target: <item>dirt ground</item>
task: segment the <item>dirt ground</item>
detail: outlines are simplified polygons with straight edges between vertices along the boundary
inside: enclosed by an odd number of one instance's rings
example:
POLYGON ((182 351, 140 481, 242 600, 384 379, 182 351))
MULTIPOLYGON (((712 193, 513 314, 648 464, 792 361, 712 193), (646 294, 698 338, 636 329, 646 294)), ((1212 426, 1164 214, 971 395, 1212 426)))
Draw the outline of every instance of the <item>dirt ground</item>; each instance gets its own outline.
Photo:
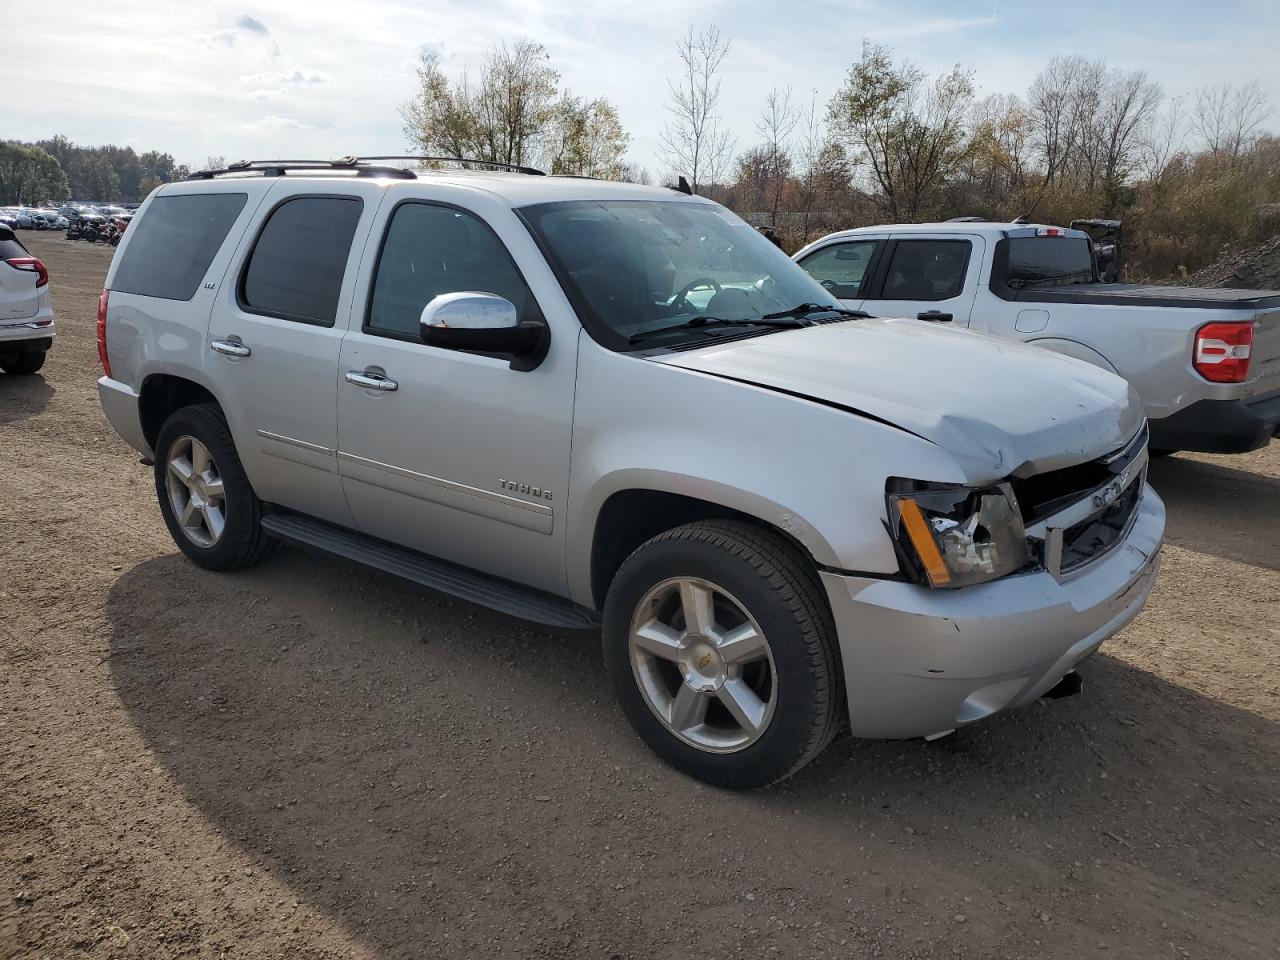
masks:
POLYGON ((696 957, 1087 958, 1278 957, 1280 941, 1280 447, 1237 458, 1179 456, 1154 464, 1152 481, 1170 505, 1169 539, 1157 593, 1142 616, 1086 666, 1084 695, 996 718, 934 743, 839 741, 817 762, 780 788, 736 795, 707 788, 665 769, 628 730, 602 679, 597 637, 540 630, 339 562, 284 548, 255 570, 222 576, 182 560, 160 521, 148 471, 107 426, 96 399, 95 303, 111 251, 31 233, 22 237, 50 268, 59 336, 41 377, 0 377, 0 958, 675 958, 696 957))

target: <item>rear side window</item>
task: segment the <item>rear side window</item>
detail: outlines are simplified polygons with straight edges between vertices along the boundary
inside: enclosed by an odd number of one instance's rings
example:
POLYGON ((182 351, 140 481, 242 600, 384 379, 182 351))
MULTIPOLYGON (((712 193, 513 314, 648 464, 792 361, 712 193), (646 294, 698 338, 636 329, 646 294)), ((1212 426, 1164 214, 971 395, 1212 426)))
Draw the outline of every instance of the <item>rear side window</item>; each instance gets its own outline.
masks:
POLYGON ((240 193, 207 193, 156 197, 144 215, 130 225, 127 245, 113 282, 113 290, 156 298, 186 301, 193 297, 217 252, 247 201, 247 195, 240 193))
POLYGON ((951 299, 962 292, 972 244, 966 240, 899 240, 895 246, 889 265, 881 299, 927 301, 951 299))
POLYGON ((858 241, 832 245, 815 252, 801 261, 801 266, 823 286, 839 299, 856 299, 876 245, 876 241, 858 241))
POLYGON ((1008 239, 1008 273, 1006 282, 1009 287, 1020 288, 1057 286, 1093 282, 1093 264, 1088 240, 1082 238, 1060 237, 1024 237, 1008 239))
POLYGON ((357 198, 341 197, 301 197, 283 202, 273 210, 257 239, 243 274, 239 293, 241 307, 250 312, 324 326, 334 325, 341 288, 357 223, 362 212, 362 201, 357 198))
POLYGON ((0 260, 25 257, 29 255, 25 247, 20 243, 9 229, 0 227, 0 260))

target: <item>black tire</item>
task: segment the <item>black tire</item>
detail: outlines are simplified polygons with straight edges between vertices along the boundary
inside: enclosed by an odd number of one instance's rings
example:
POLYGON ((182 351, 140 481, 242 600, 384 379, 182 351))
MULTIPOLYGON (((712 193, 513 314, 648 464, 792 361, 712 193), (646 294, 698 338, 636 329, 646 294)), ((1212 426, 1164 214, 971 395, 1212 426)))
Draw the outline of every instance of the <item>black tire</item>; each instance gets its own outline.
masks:
POLYGON ((17 354, 0 355, 0 367, 6 374, 25 375, 33 374, 40 370, 44 364, 46 357, 46 351, 35 351, 17 354))
POLYGON ((738 789, 762 787, 787 778, 817 756, 843 726, 844 705, 843 684, 832 617, 811 562, 790 542, 750 523, 738 521, 700 521, 668 531, 641 545, 620 567, 609 588, 602 621, 604 663, 624 713, 644 741, 664 760, 686 774, 716 786, 738 789), (717 753, 695 747, 671 733, 650 707, 633 672, 629 643, 632 615, 650 589, 663 581, 678 576, 697 577, 725 589, 744 606, 767 636, 776 675, 776 700, 771 721, 756 741, 732 753, 717 753))
POLYGON ((169 416, 159 431, 156 444, 154 473, 157 496, 166 525, 177 546, 195 563, 210 570, 225 571, 247 567, 261 559, 274 542, 261 527, 262 504, 254 492, 245 473, 221 410, 214 403, 183 407, 169 416), (183 437, 195 438, 206 447, 224 484, 223 509, 225 526, 220 537, 210 546, 199 545, 186 533, 175 514, 169 494, 167 477, 169 454, 174 445, 183 437))

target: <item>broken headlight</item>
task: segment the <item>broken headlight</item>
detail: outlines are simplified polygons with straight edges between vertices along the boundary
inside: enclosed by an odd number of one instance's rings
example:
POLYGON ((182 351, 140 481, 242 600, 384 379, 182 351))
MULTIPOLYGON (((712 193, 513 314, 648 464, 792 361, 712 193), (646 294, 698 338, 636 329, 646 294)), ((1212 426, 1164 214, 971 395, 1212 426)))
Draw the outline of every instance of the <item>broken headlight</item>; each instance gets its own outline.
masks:
POLYGON ((912 481, 890 480, 888 501, 891 530, 905 560, 918 580, 934 588, 966 586, 995 579, 1025 568, 1031 560, 1024 524, 1013 491, 1007 482, 982 489, 959 487, 941 488, 912 481))

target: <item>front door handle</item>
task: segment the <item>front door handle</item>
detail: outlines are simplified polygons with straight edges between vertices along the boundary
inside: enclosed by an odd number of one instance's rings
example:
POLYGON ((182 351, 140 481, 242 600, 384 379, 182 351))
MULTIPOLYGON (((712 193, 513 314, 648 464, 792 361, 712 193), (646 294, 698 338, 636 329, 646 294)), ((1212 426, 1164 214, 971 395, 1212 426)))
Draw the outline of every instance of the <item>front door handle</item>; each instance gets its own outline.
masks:
POLYGON ((359 371, 348 371, 345 375, 346 381, 354 385, 367 389, 382 391, 394 391, 398 389, 398 382, 379 374, 359 371))
POLYGON ((946 313, 935 310, 928 311, 917 313, 917 319, 924 321, 941 322, 951 322, 954 316, 950 313, 946 313))
POLYGON ((237 339, 227 339, 223 340, 214 340, 210 344, 211 349, 215 352, 228 356, 244 358, 251 355, 251 349, 237 339))

